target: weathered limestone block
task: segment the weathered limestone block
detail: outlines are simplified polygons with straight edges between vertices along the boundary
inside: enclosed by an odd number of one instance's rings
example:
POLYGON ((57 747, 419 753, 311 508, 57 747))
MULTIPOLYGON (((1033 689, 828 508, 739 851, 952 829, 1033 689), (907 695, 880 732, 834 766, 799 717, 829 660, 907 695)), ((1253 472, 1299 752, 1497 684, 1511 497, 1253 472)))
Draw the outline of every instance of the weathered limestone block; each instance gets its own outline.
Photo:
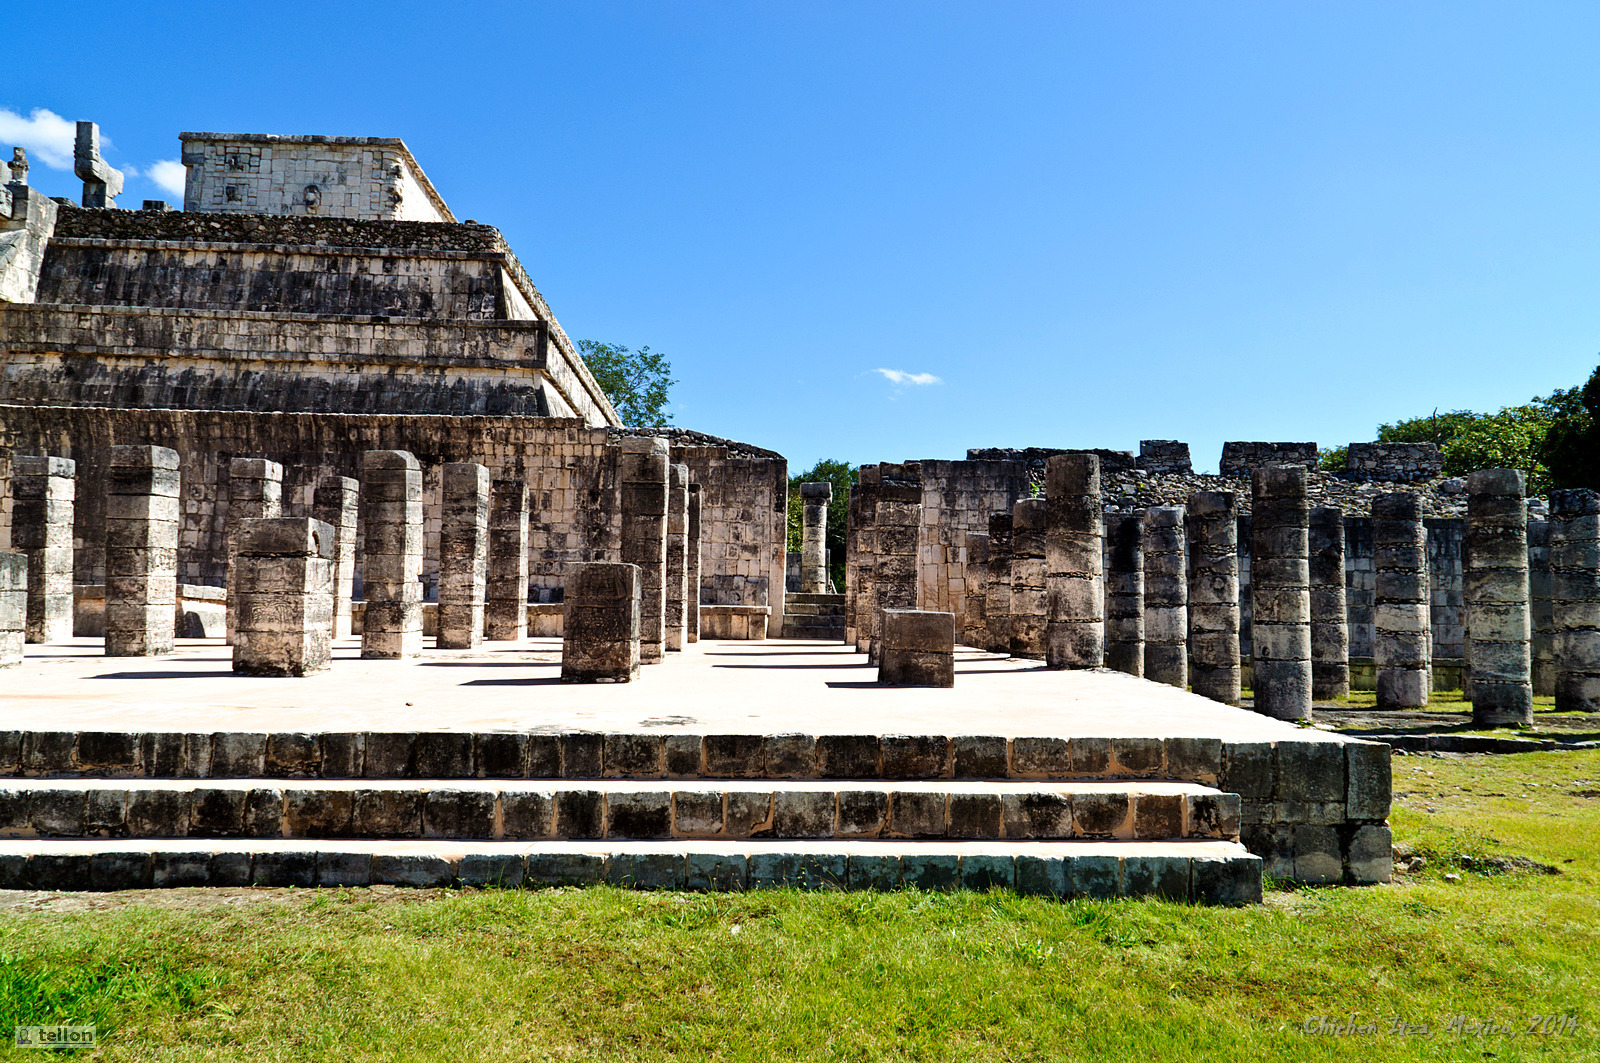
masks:
POLYGON ((666 610, 666 565, 669 498, 669 444, 665 438, 631 436, 620 439, 619 473, 622 512, 621 561, 639 566, 640 625, 640 661, 644 664, 660 663, 664 654, 666 610))
POLYGON ((565 682, 629 682, 638 676, 641 662, 641 594, 642 578, 639 566, 626 563, 588 563, 570 567, 564 593, 563 644, 561 679, 565 682))
POLYGON ((1191 670, 1191 688, 1194 693, 1227 704, 1238 704, 1241 699, 1240 613, 1237 498, 1233 492, 1198 492, 1190 496, 1188 507, 1190 534, 1191 569, 1189 603, 1191 670))
POLYGON ((18 552, 0 551, 0 668, 19 665, 23 662, 26 625, 28 562, 26 555, 18 552))
POLYGON ((987 633, 986 609, 990 539, 987 533, 966 533, 964 543, 966 557, 963 576, 964 592, 963 628, 960 641, 969 646, 984 646, 987 633))
POLYGON ((955 617, 953 613, 916 610, 886 609, 884 613, 883 643, 880 656, 879 682, 885 685, 898 686, 954 687, 955 617))
POLYGON ((1587 489, 1553 491, 1550 497, 1550 592, 1554 626, 1553 657, 1555 709, 1564 712, 1600 712, 1600 494, 1587 489))
POLYGON ((422 477, 419 461, 406 451, 386 450, 363 453, 361 495, 364 526, 363 575, 364 603, 362 658, 395 659, 420 655, 422 648, 422 588, 419 580, 423 556, 422 477))
POLYGON ((244 520, 278 517, 282 515, 282 489, 283 469, 280 463, 258 458, 233 458, 229 465, 227 520, 228 559, 226 622, 226 638, 231 643, 236 625, 237 603, 232 571, 239 530, 244 520))
POLYGON ((1103 506, 1101 500, 1099 457, 1092 454, 1055 454, 1046 460, 1046 498, 1019 501, 1013 508, 1013 570, 1014 656, 1043 656, 1051 669, 1099 668, 1104 664, 1106 643, 1103 506), (1043 584, 1044 602, 1035 602, 1036 584, 1043 584), (1043 630, 1035 635, 1038 614, 1043 614, 1043 630), (1042 567, 1034 558, 1036 551, 1044 555, 1042 567))
POLYGON ((357 539, 357 521, 361 483, 353 478, 334 475, 324 478, 316 487, 313 502, 314 517, 333 528, 333 553, 334 578, 332 636, 336 639, 348 637, 352 634, 352 609, 357 539))
POLYGON ((688 592, 687 549, 689 468, 684 464, 670 465, 667 527, 666 578, 666 615, 664 631, 664 646, 668 652, 682 652, 687 638, 686 607, 688 592))
POLYGON ((233 670, 241 674, 265 676, 308 676, 329 670, 331 663, 337 534, 332 526, 318 519, 281 518, 255 518, 240 523, 236 544, 235 564, 238 624, 233 645, 233 670))
POLYGON ((832 498, 832 484, 827 482, 801 483, 802 513, 801 592, 811 594, 828 593, 826 538, 828 508, 832 498))
POLYGON ((1312 698, 1308 543, 1309 515, 1305 491, 1306 469, 1303 465, 1278 465, 1255 469, 1252 473, 1253 501, 1251 579, 1252 635, 1252 681, 1255 711, 1281 719, 1310 719, 1312 698))
POLYGON ((155 656, 170 653, 174 645, 175 624, 180 473, 178 453, 170 448, 150 446, 113 446, 110 452, 107 478, 106 543, 105 655, 110 656, 155 656))
POLYGON ((916 610, 918 603, 918 569, 922 524, 921 485, 909 481, 883 481, 878 488, 874 526, 876 545, 876 561, 874 577, 874 599, 869 663, 878 663, 882 645, 883 615, 886 610, 916 610))
POLYGON ((685 606, 686 640, 691 643, 698 642, 700 633, 700 590, 702 567, 702 485, 690 483, 688 491, 688 529, 686 545, 687 591, 685 606))
POLYGON ((1011 633, 1011 589, 1010 568, 1012 559, 1013 525, 1012 513, 994 513, 988 517, 988 532, 990 549, 985 598, 985 625, 986 637, 982 647, 990 652, 1009 654, 1011 633))
POLYGON ((1372 502, 1374 565, 1376 571, 1374 657, 1378 708, 1420 707, 1427 704, 1432 688, 1431 658, 1432 640, 1426 530, 1419 500, 1413 492, 1378 495, 1372 502))
POLYGON ((1345 562, 1345 534, 1342 510, 1332 507, 1317 507, 1310 510, 1308 531, 1313 699, 1334 700, 1347 697, 1350 687, 1349 658, 1349 630, 1347 616, 1345 562))
POLYGON ((1475 471, 1467 477, 1468 509, 1466 599, 1468 651, 1474 724, 1478 726, 1531 725, 1532 709, 1527 524, 1524 475, 1517 469, 1492 469, 1475 471))
POLYGON ((1529 559, 1531 651, 1531 679, 1534 697, 1548 697, 1554 695, 1556 686, 1554 656, 1554 622, 1551 592, 1550 543, 1550 522, 1530 520, 1527 527, 1529 559))
POLYGON ((1105 667, 1136 676, 1144 676, 1145 629, 1144 606, 1144 546, 1145 518, 1142 512, 1109 514, 1105 517, 1106 597, 1105 613, 1106 637, 1105 667))
POLYGON ((527 636, 527 613, 529 574, 529 491, 526 481, 519 479, 499 479, 491 484, 488 532, 488 563, 485 611, 485 638, 500 641, 519 641, 527 636))
POLYGON ((75 464, 71 459, 46 456, 17 456, 13 461, 12 547, 26 555, 28 562, 26 640, 31 643, 46 643, 72 636, 74 540, 75 464))
POLYGON ((1186 538, 1183 507, 1161 506, 1146 510, 1144 542, 1145 626, 1144 675, 1147 679, 1185 689, 1188 684, 1187 640, 1188 619, 1186 538))
POLYGON ((440 536, 437 647, 468 650, 480 646, 483 638, 488 561, 490 475, 487 467, 476 463, 446 463, 441 470, 442 510, 440 536))

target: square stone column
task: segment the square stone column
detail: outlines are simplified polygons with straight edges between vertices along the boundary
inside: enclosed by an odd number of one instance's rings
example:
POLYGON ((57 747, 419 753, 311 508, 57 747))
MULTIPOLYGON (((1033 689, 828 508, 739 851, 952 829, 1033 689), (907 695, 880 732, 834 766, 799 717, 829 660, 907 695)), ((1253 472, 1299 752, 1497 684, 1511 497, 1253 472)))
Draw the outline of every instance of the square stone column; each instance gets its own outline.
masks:
POLYGON ((922 485, 908 481, 885 481, 880 484, 877 497, 874 530, 876 542, 876 561, 874 577, 874 603, 868 663, 878 663, 882 648, 884 610, 915 610, 918 603, 918 565, 920 553, 922 522, 922 485))
POLYGON ((71 638, 73 622, 73 601, 75 464, 71 459, 46 456, 17 456, 13 464, 12 548, 26 555, 28 563, 26 641, 32 643, 43 643, 71 638))
POLYGON ((234 568, 238 607, 238 626, 233 647, 233 671, 245 675, 302 677, 330 670, 331 662, 337 535, 331 524, 308 518, 260 518, 243 520, 238 527, 234 568))
POLYGON ((479 463, 446 463, 441 470, 442 515, 441 520, 437 644, 439 648, 472 649, 482 645, 488 564, 488 528, 490 482, 488 469, 479 463))
POLYGON ((1233 706, 1241 702, 1240 598, 1237 496, 1232 492, 1207 492, 1192 493, 1188 503, 1191 565, 1189 603, 1191 690, 1196 694, 1233 706))
POLYGON ((670 465, 667 525, 666 584, 666 615, 664 631, 664 648, 670 652, 681 652, 687 639, 686 602, 688 593, 687 547, 689 470, 687 464, 670 465))
POLYGON ((1550 522, 1530 520, 1527 527, 1529 560, 1531 651, 1531 678, 1534 697, 1549 697, 1556 693, 1556 670, 1554 660, 1554 619, 1551 593, 1550 522))
POLYGON ((1251 578, 1253 685, 1255 711, 1280 719, 1310 719, 1312 694, 1309 583, 1309 521, 1305 467, 1280 465, 1252 470, 1253 499, 1251 578))
POLYGON ((23 662, 26 627, 28 560, 24 553, 0 551, 0 669, 19 665, 23 662))
POLYGON ((826 559, 826 538, 828 510, 832 497, 832 485, 826 481, 800 484, 802 505, 801 592, 809 594, 828 593, 828 577, 826 559))
POLYGON ((106 540, 105 655, 121 657, 159 656, 172 652, 174 645, 176 604, 180 471, 177 451, 155 446, 113 446, 108 467, 105 525, 106 540))
POLYGON ((1316 507, 1309 510, 1308 551, 1310 590, 1313 698, 1319 700, 1336 700, 1349 694, 1349 632, 1346 601, 1345 536, 1342 510, 1332 507, 1316 507))
POLYGON ((368 451, 363 454, 361 496, 364 527, 363 572, 364 617, 362 643, 362 658, 395 659, 420 655, 422 648, 422 588, 419 581, 423 555, 422 473, 417 458, 403 450, 368 451))
POLYGON ((874 628, 877 596, 876 579, 878 546, 876 525, 878 500, 881 483, 879 465, 862 465, 858 472, 859 481, 854 489, 859 518, 855 530, 855 552, 850 567, 856 576, 854 599, 855 637, 854 644, 859 652, 870 654, 874 628))
POLYGON ((636 565, 640 568, 640 659, 643 664, 661 663, 665 648, 667 531, 669 504, 669 444, 665 438, 629 436, 619 440, 619 479, 621 486, 622 531, 621 562, 636 565))
POLYGON ((324 478, 315 489, 313 506, 316 519, 329 525, 333 531, 333 557, 334 575, 332 635, 335 639, 349 637, 353 632, 352 620, 360 482, 353 478, 334 475, 324 478))
POLYGON ((1046 503, 1044 498, 1022 499, 1014 504, 1012 514, 1012 554, 1010 564, 1011 588, 1011 637, 1008 649, 1011 657, 1045 659, 1045 636, 1048 623, 1046 541, 1046 503))
POLYGON ((961 641, 970 646, 984 647, 986 638, 986 608, 990 537, 985 533, 965 533, 965 561, 963 573, 964 596, 961 641))
POLYGON ((1019 501, 1013 508, 1013 596, 1014 630, 1020 637, 1013 641, 1013 655, 1045 658, 1050 669, 1099 668, 1105 657, 1104 512, 1101 494, 1099 458, 1090 454, 1062 454, 1047 459, 1045 498, 1019 501), (1032 637, 1035 609, 1043 613, 1037 644, 1032 637), (1037 579, 1046 595, 1036 605, 1032 584, 1037 579), (1035 551, 1044 556, 1042 566, 1032 561, 1035 551))
POLYGON ((702 535, 701 524, 702 488, 700 484, 691 483, 688 488, 688 530, 686 540, 686 560, 687 582, 685 602, 685 625, 687 642, 694 643, 699 641, 700 616, 699 612, 702 559, 701 546, 702 535))
POLYGON ((1146 510, 1144 545, 1144 574, 1145 678, 1183 689, 1188 687, 1188 625, 1187 558, 1184 508, 1175 506, 1157 506, 1146 510))
POLYGON ((501 641, 519 641, 527 636, 527 615, 529 572, 529 491, 525 481, 518 479, 500 479, 491 484, 488 535, 488 564, 484 638, 501 641))
POLYGON ((1518 469, 1495 469, 1475 471, 1468 476, 1468 527, 1466 545, 1466 623, 1474 725, 1481 727, 1532 724, 1532 702, 1527 527, 1524 475, 1518 469))
POLYGON ((916 610, 885 609, 883 615, 884 624, 878 683, 891 686, 954 687, 954 671, 955 617, 953 613, 916 610))
POLYGON ((1011 608, 1011 564, 1013 556, 1013 515, 1009 512, 990 514, 988 519, 989 557, 985 601, 985 624, 986 636, 982 647, 989 652, 1009 655, 1012 623, 1011 608))
POLYGON ((1144 671, 1145 630, 1144 607, 1144 512, 1107 514, 1105 518, 1106 604, 1106 640, 1105 667, 1142 678, 1144 671))
POLYGON ((562 682, 629 682, 638 676, 641 662, 641 571, 635 564, 589 563, 569 567, 564 589, 563 649, 561 675, 562 682))
POLYGON ((1426 706, 1432 690, 1430 600, 1426 530, 1419 501, 1415 493, 1399 492, 1376 496, 1371 505, 1376 585, 1374 615, 1374 660, 1376 671, 1377 708, 1412 708, 1426 706))
POLYGON ((229 465, 229 493, 227 513, 228 573, 225 581, 228 589, 226 608, 226 638, 231 644, 236 623, 236 606, 232 570, 237 538, 243 521, 249 519, 274 518, 282 515, 282 488, 283 468, 279 463, 259 458, 233 458, 229 465))
POLYGON ((1600 712, 1600 495, 1591 489, 1555 490, 1550 497, 1549 547, 1550 589, 1554 635, 1552 648, 1555 706, 1557 712, 1600 712))

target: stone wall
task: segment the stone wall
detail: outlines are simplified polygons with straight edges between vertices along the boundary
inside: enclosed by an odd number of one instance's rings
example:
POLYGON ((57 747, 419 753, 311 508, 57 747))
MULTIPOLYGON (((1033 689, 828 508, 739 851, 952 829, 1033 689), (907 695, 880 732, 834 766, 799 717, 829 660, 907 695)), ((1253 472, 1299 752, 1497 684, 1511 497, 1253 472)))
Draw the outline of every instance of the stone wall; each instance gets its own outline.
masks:
POLYGON ((1007 460, 979 460, 957 461, 926 460, 916 463, 921 468, 923 529, 918 567, 918 608, 953 613, 958 617, 958 631, 966 619, 965 546, 967 534, 987 534, 990 513, 1010 510, 1016 501, 1029 495, 1028 473, 1020 463, 1007 460))
POLYGON ((1171 440, 1141 440, 1136 467, 1151 473, 1181 475, 1192 474, 1192 461, 1189 447, 1186 442, 1171 440))
POLYGON ((1345 472, 1347 477, 1358 481, 1404 483, 1435 479, 1442 473, 1442 456, 1437 445, 1430 443, 1394 443, 1367 442, 1349 444, 1345 472))
POLYGON ((1317 468, 1318 450, 1316 442, 1260 442, 1230 441, 1224 443, 1219 471, 1223 477, 1248 476, 1252 470, 1274 464, 1299 464, 1311 469, 1317 468))

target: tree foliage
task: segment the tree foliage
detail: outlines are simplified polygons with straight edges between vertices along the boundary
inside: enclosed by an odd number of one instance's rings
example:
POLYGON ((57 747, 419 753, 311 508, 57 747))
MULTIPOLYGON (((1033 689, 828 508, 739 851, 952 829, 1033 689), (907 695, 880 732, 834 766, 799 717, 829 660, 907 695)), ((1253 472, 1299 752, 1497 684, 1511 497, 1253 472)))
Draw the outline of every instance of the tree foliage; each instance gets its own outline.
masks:
POLYGON ((842 592, 844 587, 845 551, 849 490, 857 481, 858 469, 848 463, 831 459, 822 459, 810 470, 790 477, 787 510, 787 550, 797 552, 801 549, 802 531, 802 504, 799 485, 810 482, 830 482, 833 490, 828 511, 825 545, 830 554, 830 573, 836 588, 842 592))
POLYGON ((1560 399, 1561 413, 1551 424, 1545 439, 1544 456, 1553 486, 1560 488, 1586 488, 1600 490, 1600 368, 1596 368, 1583 387, 1555 393, 1560 399))
POLYGON ((1379 426, 1377 437, 1379 442, 1436 443, 1440 448, 1444 474, 1459 476, 1484 468, 1518 468, 1525 472, 1530 495, 1546 495, 1554 483, 1548 463, 1548 443, 1553 427, 1582 411, 1576 387, 1532 399, 1529 403, 1506 407, 1491 413, 1458 410, 1434 413, 1379 426))
POLYGON ((670 389, 676 382, 670 375, 670 364, 663 354, 653 352, 646 346, 634 351, 625 346, 592 340, 578 340, 576 346, 585 363, 611 402, 623 424, 632 427, 652 427, 670 424, 672 419, 666 408, 669 400, 670 389))

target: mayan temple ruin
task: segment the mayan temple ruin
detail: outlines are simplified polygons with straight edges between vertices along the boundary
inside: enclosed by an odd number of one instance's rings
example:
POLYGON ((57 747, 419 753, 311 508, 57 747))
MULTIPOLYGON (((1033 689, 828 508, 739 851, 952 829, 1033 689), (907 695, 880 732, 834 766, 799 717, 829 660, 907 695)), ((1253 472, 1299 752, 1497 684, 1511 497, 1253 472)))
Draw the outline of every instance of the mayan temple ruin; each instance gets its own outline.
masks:
POLYGON ((1319 701, 1376 689, 1380 707, 1425 705, 1431 689, 1467 689, 1483 723, 1527 720, 1534 693, 1595 708, 1594 637, 1580 606, 1596 599, 1593 495, 1566 491, 1551 510, 1512 469, 1445 477, 1433 445, 1354 443, 1342 473, 1321 471, 1315 442, 1228 442, 1217 475, 1195 474, 1186 443, 1142 440, 1137 451, 973 448, 963 455, 866 463, 847 494, 825 483, 800 486, 800 550, 788 550, 789 467, 780 453, 686 429, 625 426, 552 310, 494 226, 457 218, 400 139, 183 132, 184 203, 118 204, 122 176, 100 159, 96 126, 78 124, 79 203, 49 199, 30 187, 22 151, 0 167, 0 668, 12 697, 0 737, 0 887, 106 890, 141 886, 592 883, 699 889, 989 887, 1060 896, 1161 896, 1232 905, 1261 900, 1263 876, 1306 883, 1375 884, 1391 876, 1389 746, 1307 726, 1319 701), (825 548, 829 505, 848 508, 845 557, 825 548))

